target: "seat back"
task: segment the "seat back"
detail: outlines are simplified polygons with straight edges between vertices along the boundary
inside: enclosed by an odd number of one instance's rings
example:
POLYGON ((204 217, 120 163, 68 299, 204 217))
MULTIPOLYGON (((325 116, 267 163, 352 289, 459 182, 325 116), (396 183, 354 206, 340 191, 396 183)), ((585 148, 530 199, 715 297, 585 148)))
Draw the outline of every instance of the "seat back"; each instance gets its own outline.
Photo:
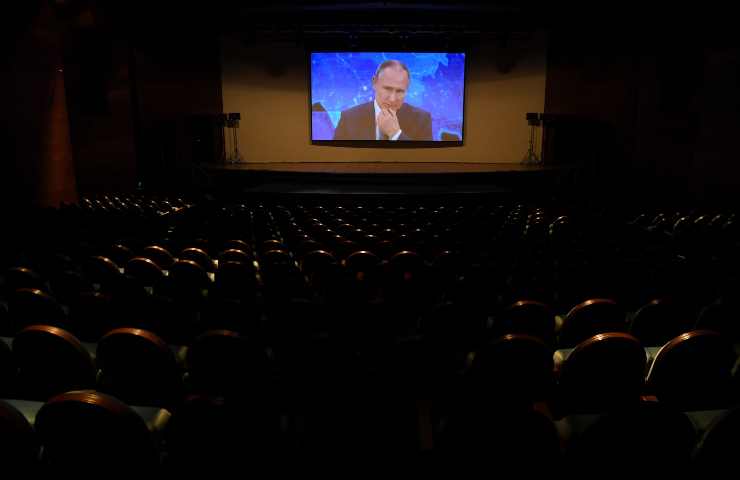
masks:
POLYGON ((213 271, 215 266, 213 261, 208 253, 200 248, 190 247, 182 250, 178 256, 178 260, 191 260, 195 262, 199 265, 204 269, 209 272, 213 271))
POLYGON ((164 270, 168 270, 176 260, 170 251, 163 247, 158 245, 151 245, 144 248, 141 253, 141 257, 151 260, 159 267, 164 270))
POLYGON ((567 442, 565 471, 591 472, 608 467, 610 474, 633 474, 637 472, 648 475, 684 474, 689 465, 691 451, 696 439, 696 432, 690 419, 682 412, 657 402, 646 402, 598 416, 587 428, 575 435, 567 442))
POLYGON ((233 249, 241 251, 249 255, 253 254, 253 250, 250 244, 245 241, 241 239, 230 239, 225 241, 222 245, 223 250, 228 250, 233 249))
POLYGON ((173 352, 161 338, 149 331, 132 328, 118 328, 106 334, 98 343, 96 353, 97 364, 100 371, 98 382, 101 390, 109 393, 130 404, 139 405, 165 406, 178 399, 182 393, 182 378, 173 352))
POLYGON ((92 291, 84 291, 77 295, 75 299, 71 302, 69 320, 66 328, 83 341, 96 342, 103 334, 116 326, 120 320, 122 311, 117 309, 112 296, 107 293, 92 291))
POLYGON ((108 250, 107 257, 114 261, 118 265, 125 265, 129 260, 135 256, 133 251, 127 246, 119 243, 112 245, 108 250))
POLYGON ((24 398, 44 401, 53 395, 72 390, 93 387, 95 382, 95 369, 89 353, 72 334, 60 328, 47 325, 32 325, 19 332, 12 341, 13 354, 18 367, 18 394, 24 398))
POLYGON ((737 464, 737 444, 740 433, 740 408, 735 407, 715 419, 710 425, 699 440, 694 451, 695 474, 713 477, 717 477, 735 469, 737 464))
POLYGON ((214 292, 218 296, 223 298, 244 299, 252 299, 256 296, 257 284, 256 272, 252 264, 245 262, 228 260, 220 262, 215 275, 214 292))
POLYGON ((8 300, 8 313, 9 321, 4 327, 10 330, 3 332, 6 336, 11 336, 25 327, 34 324, 42 324, 63 326, 65 324, 67 315, 62 306, 58 303, 54 297, 38 289, 23 288, 13 291, 8 300))
POLYGON ((552 350, 540 339, 530 336, 518 334, 507 334, 478 349, 473 355, 465 376, 471 389, 471 398, 476 397, 492 404, 500 403, 506 405, 528 404, 549 398, 554 383, 552 350))
POLYGON ((107 257, 101 256, 92 256, 83 264, 83 268, 87 276, 93 284, 98 285, 101 290, 106 291, 114 291, 118 288, 122 275, 117 264, 107 257))
POLYGON ((7 343, 4 341, 0 340, 0 396, 7 399, 13 392, 14 385, 16 380, 16 376, 17 366, 11 350, 7 343))
POLYGON ((171 293, 176 297, 183 299, 190 299, 190 301, 194 301, 199 298, 204 290, 208 289, 211 283, 206 270, 198 263, 192 260, 177 260, 170 268, 168 280, 171 293))
POLYGON ((694 328, 698 330, 702 329, 715 331, 721 333, 734 343, 740 340, 740 330, 739 321, 740 309, 734 301, 719 300, 705 306, 699 313, 694 328))
POLYGON ((23 414, 15 407, 6 401, 0 400, 0 462, 11 471, 29 471, 29 467, 36 463, 39 452, 39 446, 37 437, 32 426, 23 414))
POLYGON ((645 374, 646 358, 645 350, 637 339, 626 333, 612 332, 597 335, 579 344, 571 353, 565 361, 560 372, 559 391, 564 403, 564 407, 567 412, 602 412, 638 403, 643 390, 645 374))
POLYGON ((551 473, 560 469, 560 448, 557 431, 552 421, 541 413, 530 409, 515 409, 505 410, 491 409, 487 412, 475 411, 466 409, 450 418, 446 425, 435 438, 436 455, 440 462, 436 467, 467 476, 473 476, 492 465, 507 464, 514 466, 519 473, 526 477, 551 473))
POLYGON ((113 469, 118 473, 156 465, 157 461, 156 449, 150 433, 144 420, 128 406, 114 397, 90 390, 68 392, 54 397, 44 404, 36 416, 35 427, 43 446, 42 463, 54 468, 94 468, 103 471, 113 469))
MULTIPOLYGON (((125 271, 126 275, 134 278, 139 283, 145 286, 152 287, 162 282, 165 277, 162 267, 153 260, 146 257, 133 257, 125 265, 125 271)), ((171 267, 170 263, 167 268, 171 267)))
POLYGON ((402 302, 408 300, 416 301, 421 300, 422 296, 426 293, 425 282, 427 279, 425 275, 426 271, 424 260, 419 254, 413 251, 406 250, 395 253, 388 261, 386 266, 384 286, 383 284, 385 297, 390 300, 402 302))
POLYGON ((219 265, 224 262, 229 261, 241 262, 247 264, 251 264, 254 260, 252 256, 248 253, 242 250, 232 248, 221 251, 218 256, 219 265))
POLYGON ((186 359, 186 363, 189 376, 189 383, 196 392, 218 395, 260 395, 260 387, 270 374, 270 364, 266 350, 262 347, 249 341, 244 337, 233 331, 225 330, 211 330, 199 336, 188 348, 186 359))
POLYGON ((13 267, 4 272, 4 289, 7 294, 21 288, 36 289, 44 289, 44 282, 40 275, 30 268, 22 267, 13 267))
POLYGON ((569 311, 564 320, 559 335, 559 348, 569 348, 574 347, 581 342, 599 333, 614 332, 621 332, 626 330, 625 313, 612 299, 591 299, 579 304, 569 311))
POLYGON ((549 345, 554 345, 555 335, 555 315, 547 304, 541 302, 529 300, 520 300, 506 308, 496 320, 493 329, 500 335, 512 333, 529 335, 540 339, 549 345))
POLYGON ((641 341, 644 346, 661 346, 673 338, 691 328, 691 318, 673 302, 667 299, 655 299, 638 309, 630 323, 630 333, 641 341))
POLYGON ((717 332, 705 330, 695 330, 680 335, 667 343, 657 352, 647 376, 647 386, 652 394, 656 395, 659 401, 672 404, 687 410, 721 408, 726 407, 733 399, 732 371, 736 358, 732 345, 717 332))

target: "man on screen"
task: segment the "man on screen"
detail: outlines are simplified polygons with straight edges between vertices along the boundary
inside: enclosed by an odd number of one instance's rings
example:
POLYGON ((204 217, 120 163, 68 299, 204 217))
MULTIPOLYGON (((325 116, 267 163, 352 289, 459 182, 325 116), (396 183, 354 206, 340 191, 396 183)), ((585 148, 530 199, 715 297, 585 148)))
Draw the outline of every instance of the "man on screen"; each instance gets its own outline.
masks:
POLYGON ((373 101, 358 105, 342 112, 334 134, 334 140, 422 140, 429 141, 433 140, 431 115, 428 111, 403 103, 410 81, 410 74, 406 65, 397 60, 387 60, 380 64, 372 78, 373 89, 376 93, 373 101))

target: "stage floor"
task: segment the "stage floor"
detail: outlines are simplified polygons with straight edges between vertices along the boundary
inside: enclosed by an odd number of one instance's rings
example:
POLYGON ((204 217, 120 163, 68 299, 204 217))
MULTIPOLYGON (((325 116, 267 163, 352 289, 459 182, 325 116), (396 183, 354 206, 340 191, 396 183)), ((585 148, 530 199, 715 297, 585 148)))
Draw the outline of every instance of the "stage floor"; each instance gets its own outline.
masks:
POLYGON ((418 194, 425 195, 448 194, 481 194, 544 193, 563 183, 563 178, 574 172, 569 167, 545 165, 525 165, 513 163, 407 162, 326 162, 250 163, 201 165, 209 187, 219 190, 237 190, 248 193, 333 194, 418 194))
POLYGON ((473 163, 451 162, 279 162, 248 162, 240 163, 214 165, 208 166, 209 170, 223 171, 282 172, 308 173, 345 174, 410 174, 414 175, 421 174, 493 173, 500 172, 535 172, 561 169, 563 166, 537 165, 525 165, 517 163, 473 163))

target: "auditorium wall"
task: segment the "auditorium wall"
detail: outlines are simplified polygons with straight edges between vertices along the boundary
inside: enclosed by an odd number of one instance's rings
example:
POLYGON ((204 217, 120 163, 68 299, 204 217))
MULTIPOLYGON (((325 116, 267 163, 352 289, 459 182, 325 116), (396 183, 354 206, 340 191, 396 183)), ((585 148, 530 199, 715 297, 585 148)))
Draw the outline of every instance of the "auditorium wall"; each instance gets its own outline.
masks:
POLYGON ((734 134, 740 127, 740 118, 737 113, 740 102, 740 52, 733 38, 722 38, 730 33, 717 32, 702 39, 658 34, 648 29, 636 31, 627 39, 612 31, 580 28, 551 34, 549 38, 546 112, 591 118, 609 130, 608 140, 600 143, 585 164, 590 173, 588 194, 599 194, 619 202, 694 203, 698 201, 724 204, 728 199, 735 204, 740 183, 740 164, 737 160, 734 134))

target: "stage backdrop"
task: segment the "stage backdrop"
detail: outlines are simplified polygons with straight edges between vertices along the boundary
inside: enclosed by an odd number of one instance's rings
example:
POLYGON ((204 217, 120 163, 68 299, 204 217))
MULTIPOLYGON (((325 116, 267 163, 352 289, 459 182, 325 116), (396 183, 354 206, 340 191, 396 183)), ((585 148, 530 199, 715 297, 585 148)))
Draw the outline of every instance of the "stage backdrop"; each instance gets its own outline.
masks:
POLYGON ((310 59, 306 46, 293 43, 248 42, 234 35, 222 38, 222 85, 224 112, 240 112, 241 118, 238 133, 240 155, 244 162, 454 162, 481 163, 519 163, 526 154, 529 140, 529 129, 525 117, 525 112, 540 112, 544 111, 546 72, 546 38, 541 34, 530 38, 510 41, 504 49, 497 40, 486 41, 466 51, 464 135, 463 145, 440 148, 396 148, 317 145, 311 143, 311 87, 309 79, 310 59))

